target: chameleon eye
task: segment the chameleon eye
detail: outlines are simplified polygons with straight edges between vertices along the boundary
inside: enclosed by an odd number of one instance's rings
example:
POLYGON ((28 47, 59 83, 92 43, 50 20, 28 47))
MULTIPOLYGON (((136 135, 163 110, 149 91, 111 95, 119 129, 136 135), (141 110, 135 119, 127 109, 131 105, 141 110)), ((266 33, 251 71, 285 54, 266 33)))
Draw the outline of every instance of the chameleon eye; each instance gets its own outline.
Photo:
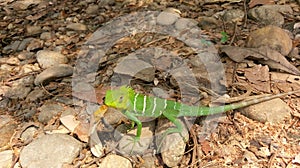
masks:
POLYGON ((119 100, 120 104, 123 100, 123 96, 120 96, 119 100))

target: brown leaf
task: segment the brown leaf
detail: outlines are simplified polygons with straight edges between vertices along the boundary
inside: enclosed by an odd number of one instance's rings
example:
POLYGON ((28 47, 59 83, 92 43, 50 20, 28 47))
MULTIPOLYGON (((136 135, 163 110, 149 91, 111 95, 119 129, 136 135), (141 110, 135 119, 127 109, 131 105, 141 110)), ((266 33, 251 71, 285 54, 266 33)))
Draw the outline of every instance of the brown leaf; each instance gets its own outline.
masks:
POLYGON ((266 66, 257 65, 252 68, 249 68, 245 69, 245 76, 249 81, 251 86, 257 90, 265 92, 270 92, 270 81, 269 68, 266 66))
POLYGON ((211 152, 212 150, 211 146, 210 146, 208 141, 206 140, 203 141, 199 144, 201 144, 202 150, 206 155, 209 154, 210 150, 211 152))
POLYGON ((254 60, 256 60, 261 63, 267 65, 271 68, 280 70, 296 75, 300 75, 300 71, 294 66, 287 61, 285 57, 278 52, 269 48, 270 47, 264 46, 257 48, 246 48, 231 46, 222 46, 220 50, 228 55, 233 61, 238 62, 242 62, 247 58, 254 60))
POLYGON ((252 8, 257 5, 268 5, 275 4, 274 0, 251 0, 248 5, 249 5, 249 8, 252 8))

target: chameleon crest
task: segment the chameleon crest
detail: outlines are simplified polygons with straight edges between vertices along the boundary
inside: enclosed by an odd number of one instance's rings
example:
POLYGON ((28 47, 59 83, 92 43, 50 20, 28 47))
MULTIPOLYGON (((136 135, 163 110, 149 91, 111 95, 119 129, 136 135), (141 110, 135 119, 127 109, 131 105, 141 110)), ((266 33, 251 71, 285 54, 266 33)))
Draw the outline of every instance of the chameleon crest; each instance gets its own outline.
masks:
POLYGON ((119 109, 123 109, 123 110, 127 109, 130 104, 130 98, 134 95, 134 91, 132 88, 124 86, 122 86, 118 89, 114 90, 108 90, 106 93, 105 100, 105 104, 108 106, 119 109))

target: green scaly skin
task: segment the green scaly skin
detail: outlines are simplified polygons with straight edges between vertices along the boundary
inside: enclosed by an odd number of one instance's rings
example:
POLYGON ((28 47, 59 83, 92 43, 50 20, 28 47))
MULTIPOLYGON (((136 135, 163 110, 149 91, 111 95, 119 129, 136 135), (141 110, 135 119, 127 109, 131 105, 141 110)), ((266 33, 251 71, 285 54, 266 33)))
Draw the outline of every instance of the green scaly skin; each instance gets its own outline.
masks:
POLYGON ((165 135, 172 133, 181 133, 183 127, 177 118, 184 116, 205 116, 224 112, 241 108, 262 102, 292 94, 300 92, 300 90, 293 91, 270 96, 266 96, 256 99, 226 105, 222 106, 213 107, 199 106, 191 106, 174 101, 170 100, 163 99, 156 97, 148 96, 138 93, 134 92, 133 88, 122 86, 120 88, 113 90, 107 90, 105 98, 105 103, 107 106, 115 108, 121 110, 126 117, 137 124, 137 133, 134 142, 136 142, 140 140, 142 125, 141 121, 137 117, 139 116, 156 118, 161 117, 165 117, 173 123, 175 124, 176 128, 170 128, 166 130, 165 135))

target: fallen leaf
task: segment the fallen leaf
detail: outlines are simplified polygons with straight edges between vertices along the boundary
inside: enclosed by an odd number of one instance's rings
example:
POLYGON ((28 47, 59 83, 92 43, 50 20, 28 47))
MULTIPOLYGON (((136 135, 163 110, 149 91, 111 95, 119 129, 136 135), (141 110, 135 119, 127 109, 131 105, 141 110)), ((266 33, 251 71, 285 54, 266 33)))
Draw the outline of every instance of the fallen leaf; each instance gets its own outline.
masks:
POLYGON ((275 4, 274 0, 251 0, 248 5, 249 5, 249 8, 252 8, 257 5, 270 5, 275 4))
POLYGON ((209 142, 207 140, 203 140, 205 141, 200 142, 202 149, 202 150, 206 155, 209 154, 210 151, 212 151, 212 149, 209 142))
POLYGON ((270 68, 275 69, 281 70, 295 75, 300 75, 300 71, 294 66, 288 62, 286 58, 278 52, 269 48, 270 47, 264 46, 257 48, 246 48, 231 46, 224 46, 220 48, 222 52, 226 53, 233 61, 238 62, 242 62, 247 58, 258 61, 260 63, 268 65, 270 68))
POLYGON ((266 66, 257 65, 252 68, 246 68, 245 71, 245 76, 249 81, 250 85, 257 90, 265 92, 270 92, 270 81, 269 68, 266 66))

